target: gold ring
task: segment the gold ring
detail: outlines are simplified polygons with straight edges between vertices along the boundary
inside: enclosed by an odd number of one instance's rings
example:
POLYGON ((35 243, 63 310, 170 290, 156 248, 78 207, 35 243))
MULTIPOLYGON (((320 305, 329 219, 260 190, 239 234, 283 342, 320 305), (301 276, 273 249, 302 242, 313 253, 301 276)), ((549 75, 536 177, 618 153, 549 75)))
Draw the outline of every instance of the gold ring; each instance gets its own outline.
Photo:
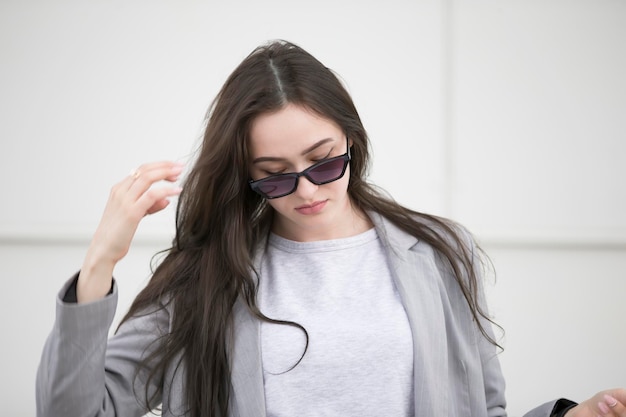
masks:
POLYGON ((129 174, 133 179, 134 180, 138 179, 141 174, 139 170, 137 169, 133 169, 129 174))

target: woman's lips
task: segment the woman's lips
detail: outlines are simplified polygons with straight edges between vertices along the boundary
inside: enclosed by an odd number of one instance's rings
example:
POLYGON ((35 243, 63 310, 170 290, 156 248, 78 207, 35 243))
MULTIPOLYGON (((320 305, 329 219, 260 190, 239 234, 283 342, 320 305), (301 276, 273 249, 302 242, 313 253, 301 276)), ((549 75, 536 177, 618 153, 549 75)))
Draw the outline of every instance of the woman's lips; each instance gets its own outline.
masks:
POLYGON ((316 214, 322 211, 327 202, 327 200, 323 200, 325 201, 318 201, 313 203, 309 205, 303 205, 296 208, 296 211, 301 214, 307 215, 316 214))

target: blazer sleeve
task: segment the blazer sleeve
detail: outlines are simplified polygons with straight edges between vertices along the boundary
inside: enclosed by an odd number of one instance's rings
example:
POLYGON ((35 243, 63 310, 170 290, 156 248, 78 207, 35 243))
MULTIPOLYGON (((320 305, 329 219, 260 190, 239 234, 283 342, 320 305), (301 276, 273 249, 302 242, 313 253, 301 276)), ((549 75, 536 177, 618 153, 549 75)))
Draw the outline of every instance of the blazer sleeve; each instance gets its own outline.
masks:
POLYGON ((525 417, 551 417, 556 403, 558 401, 550 401, 530 411, 523 416, 525 417))
POLYGON ((37 373, 36 386, 37 417, 107 416, 141 416, 150 411, 146 404, 146 391, 151 395, 159 392, 160 378, 153 378, 147 386, 148 369, 138 366, 156 347, 162 335, 169 329, 169 313, 163 308, 128 320, 119 329, 115 336, 109 339, 108 333, 116 312, 118 294, 115 282, 111 294, 100 300, 82 304, 63 302, 65 294, 76 278, 76 274, 61 290, 57 297, 55 324, 45 343, 37 373))

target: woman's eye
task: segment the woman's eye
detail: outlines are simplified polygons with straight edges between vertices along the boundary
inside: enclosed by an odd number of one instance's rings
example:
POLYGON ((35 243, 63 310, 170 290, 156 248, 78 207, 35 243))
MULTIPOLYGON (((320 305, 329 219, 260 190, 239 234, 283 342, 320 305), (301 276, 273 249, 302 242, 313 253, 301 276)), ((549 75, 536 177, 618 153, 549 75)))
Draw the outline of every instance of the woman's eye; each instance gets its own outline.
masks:
POLYGON ((310 160, 314 163, 318 163, 330 158, 331 151, 330 153, 329 151, 326 155, 315 158, 313 158, 310 160))
POLYGON ((268 176, 274 175, 278 175, 284 173, 284 169, 282 170, 263 170, 264 174, 268 176))

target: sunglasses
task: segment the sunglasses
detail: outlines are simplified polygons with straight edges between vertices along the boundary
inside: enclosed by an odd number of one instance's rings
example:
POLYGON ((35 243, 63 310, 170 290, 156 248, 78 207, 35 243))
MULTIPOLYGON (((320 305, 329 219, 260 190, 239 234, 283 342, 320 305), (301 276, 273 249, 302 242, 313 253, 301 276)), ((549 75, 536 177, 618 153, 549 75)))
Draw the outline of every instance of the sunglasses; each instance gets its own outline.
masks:
POLYGON ((344 176, 348 163, 351 159, 349 142, 347 139, 347 152, 342 155, 321 161, 298 173, 288 173, 272 175, 258 180, 250 180, 249 182, 251 189, 267 199, 272 199, 282 197, 293 193, 297 188, 299 178, 303 176, 307 178, 310 182, 316 185, 323 185, 338 180, 344 176))

